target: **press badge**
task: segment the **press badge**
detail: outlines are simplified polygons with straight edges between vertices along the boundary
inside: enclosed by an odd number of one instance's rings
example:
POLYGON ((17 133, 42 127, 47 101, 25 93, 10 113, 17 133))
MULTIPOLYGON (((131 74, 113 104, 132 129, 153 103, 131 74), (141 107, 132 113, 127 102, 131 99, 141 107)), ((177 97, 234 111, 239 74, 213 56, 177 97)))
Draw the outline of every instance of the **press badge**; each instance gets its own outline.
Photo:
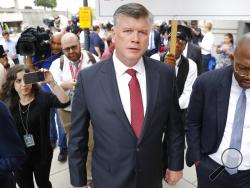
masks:
POLYGON ((25 134, 24 137, 24 139, 26 147, 30 147, 35 145, 34 138, 33 140, 33 135, 31 134, 25 134))

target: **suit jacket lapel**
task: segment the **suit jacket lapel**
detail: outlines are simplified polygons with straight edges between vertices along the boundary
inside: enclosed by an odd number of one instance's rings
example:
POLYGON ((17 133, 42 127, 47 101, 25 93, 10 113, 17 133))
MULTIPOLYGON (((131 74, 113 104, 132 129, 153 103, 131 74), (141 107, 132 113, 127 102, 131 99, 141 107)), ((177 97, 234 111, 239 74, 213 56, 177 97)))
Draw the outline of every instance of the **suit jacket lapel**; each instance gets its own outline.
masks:
POLYGON ((151 117, 154 111, 153 109, 155 108, 158 92, 159 83, 160 75, 159 75, 157 70, 154 69, 149 59, 144 58, 144 62, 146 74, 146 79, 147 97, 147 104, 143 127, 142 132, 138 141, 138 144, 145 138, 147 133, 147 129, 150 124, 151 117))
POLYGON ((115 71, 112 58, 110 58, 110 59, 101 63, 105 63, 102 67, 100 71, 101 71, 101 79, 100 77, 101 87, 102 87, 106 97, 109 102, 114 109, 113 109, 121 121, 123 125, 127 127, 127 128, 130 133, 131 134, 135 136, 135 135, 128 120, 122 105, 119 93, 116 77, 115 71))
MULTIPOLYGON (((220 85, 217 89, 217 114, 219 139, 222 139, 224 131, 226 125, 228 108, 229 102, 230 94, 232 79, 232 73, 233 71, 231 66, 227 68, 226 69, 224 73, 223 71, 223 77, 221 78, 222 80, 220 85)), ((218 143, 220 143, 219 141, 218 143)))

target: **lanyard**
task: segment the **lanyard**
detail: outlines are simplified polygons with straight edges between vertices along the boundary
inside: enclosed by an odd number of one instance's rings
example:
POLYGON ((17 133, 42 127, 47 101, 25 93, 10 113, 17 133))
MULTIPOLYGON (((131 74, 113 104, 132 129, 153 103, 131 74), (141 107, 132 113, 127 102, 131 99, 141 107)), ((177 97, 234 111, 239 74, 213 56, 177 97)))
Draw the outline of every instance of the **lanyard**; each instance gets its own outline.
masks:
POLYGON ((70 66, 71 75, 73 80, 76 80, 79 72, 81 69, 81 67, 82 63, 79 63, 75 73, 74 74, 74 70, 72 65, 70 62, 69 66, 70 66))

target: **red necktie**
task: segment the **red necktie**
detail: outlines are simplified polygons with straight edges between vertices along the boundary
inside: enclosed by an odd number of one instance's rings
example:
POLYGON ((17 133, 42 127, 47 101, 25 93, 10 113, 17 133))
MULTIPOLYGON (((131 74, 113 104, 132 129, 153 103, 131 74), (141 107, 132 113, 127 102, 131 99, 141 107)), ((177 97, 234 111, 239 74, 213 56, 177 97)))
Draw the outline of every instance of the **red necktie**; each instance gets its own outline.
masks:
POLYGON ((137 138, 139 138, 142 128, 144 119, 144 115, 142 97, 139 82, 136 76, 136 70, 132 69, 128 69, 126 72, 132 77, 128 85, 129 85, 130 94, 131 110, 131 125, 137 138))

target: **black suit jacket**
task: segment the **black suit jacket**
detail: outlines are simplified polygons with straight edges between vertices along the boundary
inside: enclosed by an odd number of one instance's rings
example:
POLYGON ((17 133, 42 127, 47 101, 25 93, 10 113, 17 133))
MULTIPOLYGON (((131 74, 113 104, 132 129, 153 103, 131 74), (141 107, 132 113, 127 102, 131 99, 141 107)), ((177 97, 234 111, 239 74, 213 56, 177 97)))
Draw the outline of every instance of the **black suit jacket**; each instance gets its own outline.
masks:
POLYGON ((183 126, 181 126, 179 119, 178 103, 175 86, 175 73, 171 66, 162 63, 145 57, 144 59, 146 75, 147 93, 147 105, 143 129, 140 137, 138 140, 133 131, 125 113, 120 99, 114 67, 112 58, 94 65, 80 72, 73 101, 72 116, 72 126, 70 131, 69 146, 69 164, 71 184, 75 186, 82 186, 86 184, 86 170, 85 166, 87 154, 88 130, 89 119, 93 124, 94 137, 93 164, 92 174, 93 176, 93 188, 159 188, 162 186, 162 153, 165 153, 167 149, 162 147, 162 141, 164 130, 166 134, 166 142, 169 154, 164 160, 172 170, 181 170, 183 166, 184 134, 183 126))
POLYGON ((199 75, 201 74, 202 62, 201 48, 200 47, 196 45, 191 43, 192 42, 188 42, 187 54, 187 58, 189 58, 193 60, 197 65, 198 76, 199 75))
POLYGON ((186 124, 187 126, 187 138, 188 148, 186 156, 186 161, 188 166, 191 166, 195 161, 200 160, 202 156, 206 156, 216 152, 221 142, 224 133, 227 117, 228 106, 229 102, 232 79, 232 72, 233 74, 232 66, 230 66, 225 68, 205 73, 199 76, 194 84, 188 109, 186 124))
POLYGON ((9 188, 15 188, 16 186, 15 178, 13 176, 12 172, 16 169, 21 165, 25 158, 25 153, 23 144, 19 136, 13 119, 8 109, 3 102, 0 101, 0 187, 9 188))
POLYGON ((161 32, 155 31, 154 31, 154 36, 155 46, 157 50, 158 53, 160 49, 161 40, 160 33, 161 32))

